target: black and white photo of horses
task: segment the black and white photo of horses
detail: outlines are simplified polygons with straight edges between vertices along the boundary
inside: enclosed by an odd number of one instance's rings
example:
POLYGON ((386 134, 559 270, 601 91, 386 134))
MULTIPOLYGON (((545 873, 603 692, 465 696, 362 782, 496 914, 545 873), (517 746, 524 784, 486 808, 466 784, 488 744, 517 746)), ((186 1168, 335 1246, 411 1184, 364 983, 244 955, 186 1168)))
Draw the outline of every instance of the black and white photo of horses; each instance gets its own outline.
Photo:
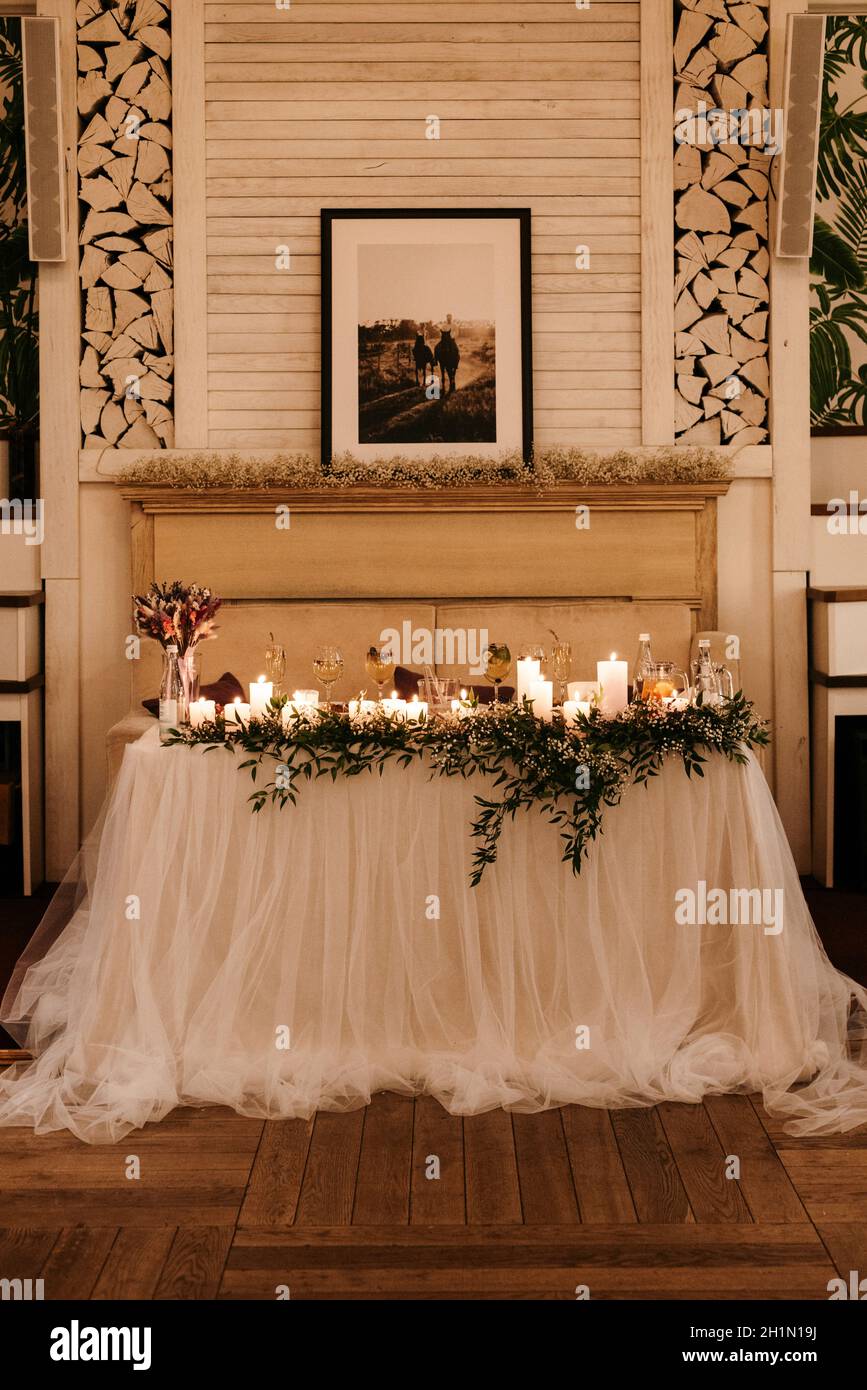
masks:
POLYGON ((358 336, 359 443, 496 443, 496 383, 494 257, 491 245, 412 245, 363 245, 358 248, 359 319, 358 336))

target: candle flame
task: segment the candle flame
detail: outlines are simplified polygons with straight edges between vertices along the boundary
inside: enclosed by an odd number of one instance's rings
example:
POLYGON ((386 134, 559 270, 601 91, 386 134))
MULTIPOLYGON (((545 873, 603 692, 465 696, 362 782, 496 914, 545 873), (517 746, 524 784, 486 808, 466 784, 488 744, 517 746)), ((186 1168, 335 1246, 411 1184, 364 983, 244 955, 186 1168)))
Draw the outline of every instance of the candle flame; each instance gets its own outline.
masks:
POLYGON ((391 695, 391 699, 393 700, 397 699, 397 694, 396 690, 392 690, 391 695))
POLYGON ((616 652, 612 652, 610 658, 612 662, 616 660, 617 656, 616 652))
POLYGON ((467 696, 467 691, 463 688, 460 693, 461 700, 466 700, 467 696))
POLYGON ((258 683, 263 684, 261 683, 265 683, 265 679, 266 679, 264 675, 260 675, 258 678, 258 683))

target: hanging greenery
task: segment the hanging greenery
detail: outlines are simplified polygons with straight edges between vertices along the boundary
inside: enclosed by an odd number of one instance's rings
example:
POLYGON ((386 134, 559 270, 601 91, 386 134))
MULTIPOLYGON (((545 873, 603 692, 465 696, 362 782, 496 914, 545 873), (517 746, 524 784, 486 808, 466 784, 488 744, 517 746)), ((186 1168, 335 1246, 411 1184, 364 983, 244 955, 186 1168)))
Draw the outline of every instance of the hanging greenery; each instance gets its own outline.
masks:
POLYGON ((817 177, 817 211, 810 271, 813 277, 810 319, 811 391, 811 421, 813 433, 842 433, 848 430, 867 431, 867 17, 830 16, 827 23, 817 177))
POLYGON ((487 776, 486 794, 474 796, 479 811, 470 829, 474 842, 471 884, 478 885, 486 868, 496 861, 499 837, 506 821, 535 806, 560 830, 564 859, 578 875, 590 845, 600 832, 604 809, 616 806, 626 789, 658 775, 666 759, 680 759, 688 776, 703 776, 708 756, 716 753, 743 764, 750 748, 766 745, 769 738, 765 722, 755 718, 752 704, 739 694, 722 706, 695 705, 664 711, 652 703, 633 703, 615 718, 605 717, 596 707, 568 728, 559 717, 550 723, 535 717, 528 705, 492 704, 460 718, 451 714, 416 723, 389 716, 379 706, 372 715, 351 716, 332 710, 293 713, 284 728, 281 710, 286 698, 272 700, 267 716, 227 730, 222 716, 199 727, 175 731, 166 746, 184 744, 251 754, 237 765, 259 783, 249 799, 255 813, 271 802, 282 808, 296 801, 305 781, 382 772, 390 760, 402 768, 424 760, 433 776, 487 776))

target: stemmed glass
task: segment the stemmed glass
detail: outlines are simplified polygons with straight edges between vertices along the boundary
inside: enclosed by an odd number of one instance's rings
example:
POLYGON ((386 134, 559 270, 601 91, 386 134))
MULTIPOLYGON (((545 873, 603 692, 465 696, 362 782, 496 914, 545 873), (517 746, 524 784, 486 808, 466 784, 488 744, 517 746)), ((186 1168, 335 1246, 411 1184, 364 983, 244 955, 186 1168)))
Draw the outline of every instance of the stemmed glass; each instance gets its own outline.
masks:
POLYGON ((383 689, 394 671, 394 662, 390 646, 386 645, 382 646, 373 645, 368 649, 365 659, 365 666, 367 673, 376 684, 378 688, 378 698, 381 702, 383 698, 383 689))
POLYGON ((318 650, 313 660, 313 669, 316 676, 325 685, 325 700, 326 708, 330 707, 331 699, 331 690, 335 682, 343 672, 344 666, 343 655, 336 646, 322 646, 318 650))
POLYGON ((572 650, 570 642, 556 641, 552 649, 552 672, 559 685, 558 703, 562 705, 567 697, 567 683, 572 669, 572 650))
POLYGON ((283 682, 285 678, 286 662, 286 653, 284 647, 275 641, 273 633, 269 633, 270 642, 265 652, 265 671, 267 680, 273 683, 273 695, 278 696, 283 693, 283 682))
POLYGON ((510 673, 512 665, 511 652, 506 644, 490 644, 485 653, 485 678, 494 685, 494 702, 499 703, 499 688, 501 683, 510 673))

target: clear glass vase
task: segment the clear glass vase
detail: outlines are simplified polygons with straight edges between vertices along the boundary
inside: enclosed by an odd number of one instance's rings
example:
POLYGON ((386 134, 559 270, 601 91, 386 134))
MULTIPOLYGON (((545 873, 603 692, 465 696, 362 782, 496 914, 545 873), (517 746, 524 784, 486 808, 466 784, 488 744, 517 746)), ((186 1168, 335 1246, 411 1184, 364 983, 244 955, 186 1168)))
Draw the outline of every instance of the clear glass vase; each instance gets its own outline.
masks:
POLYGON ((189 649, 186 653, 178 658, 178 664, 181 680, 181 689, 178 714, 179 723, 185 725, 189 723, 190 719, 189 711, 191 703, 199 698, 199 679, 198 654, 195 649, 189 649))

